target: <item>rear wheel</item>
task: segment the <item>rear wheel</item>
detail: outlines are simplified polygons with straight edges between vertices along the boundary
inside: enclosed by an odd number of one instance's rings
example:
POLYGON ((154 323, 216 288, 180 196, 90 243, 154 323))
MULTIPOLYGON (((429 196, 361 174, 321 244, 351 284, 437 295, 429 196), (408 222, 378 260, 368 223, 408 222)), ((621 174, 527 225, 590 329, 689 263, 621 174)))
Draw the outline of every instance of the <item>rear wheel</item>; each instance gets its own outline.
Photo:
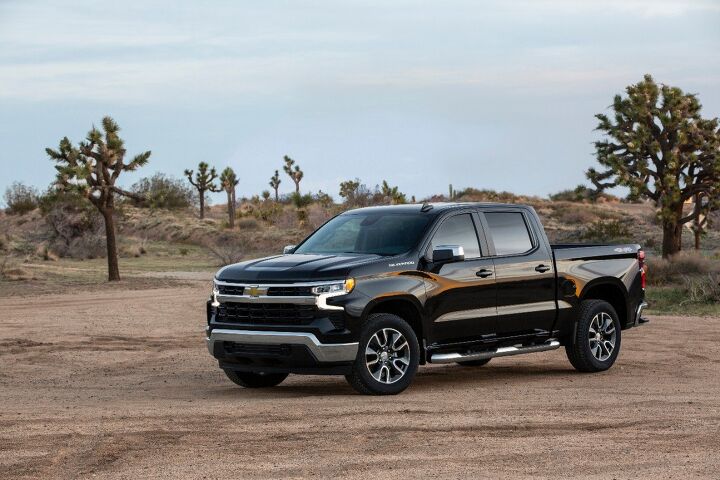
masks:
POLYGON ((400 393, 409 386, 417 370, 419 359, 419 348, 417 338, 411 327, 402 318, 391 314, 381 313, 371 315, 361 334, 358 352, 351 374, 346 375, 346 379, 354 389, 363 394, 382 395, 391 395, 400 393))
POLYGON ((286 379, 288 375, 287 373, 267 373, 245 372, 229 370, 225 369, 224 372, 229 379, 238 385, 248 388, 264 388, 276 386, 286 379))
POLYGON ((579 317, 574 336, 566 346, 566 353, 572 365, 578 370, 584 372, 597 372, 609 369, 614 363, 619 353, 621 344, 621 331, 620 324, 617 314, 612 305, 602 300, 586 300, 581 303, 579 317))
POLYGON ((490 362, 491 358, 486 358, 488 359, 474 360, 456 362, 461 366, 474 367, 478 367, 483 366, 490 362))

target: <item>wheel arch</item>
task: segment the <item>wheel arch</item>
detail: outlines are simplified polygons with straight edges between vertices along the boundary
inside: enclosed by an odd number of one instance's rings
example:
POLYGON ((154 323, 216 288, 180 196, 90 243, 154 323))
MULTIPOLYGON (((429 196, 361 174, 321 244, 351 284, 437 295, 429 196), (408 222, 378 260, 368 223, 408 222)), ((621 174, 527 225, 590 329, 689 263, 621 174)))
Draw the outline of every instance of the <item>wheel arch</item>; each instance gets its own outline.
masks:
POLYGON ((581 301, 590 299, 603 300, 612 305, 616 312, 622 328, 626 328, 632 317, 629 311, 630 305, 627 292, 624 285, 619 279, 613 278, 601 279, 588 283, 583 290, 580 296, 581 301))
POLYGON ((399 316, 408 323, 413 330, 418 340, 420 351, 420 364, 426 364, 424 341, 424 332, 422 310, 418 300, 415 297, 398 295, 374 300, 368 304, 363 314, 363 321, 366 321, 370 315, 380 313, 387 313, 399 316))

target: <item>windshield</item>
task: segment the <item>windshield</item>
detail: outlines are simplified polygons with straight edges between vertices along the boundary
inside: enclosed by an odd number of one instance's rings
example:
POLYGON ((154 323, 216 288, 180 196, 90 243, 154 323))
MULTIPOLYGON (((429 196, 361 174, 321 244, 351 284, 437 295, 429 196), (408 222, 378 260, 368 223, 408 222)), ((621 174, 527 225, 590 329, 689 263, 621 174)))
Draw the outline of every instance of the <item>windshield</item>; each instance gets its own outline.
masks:
POLYGON ((327 223, 314 233, 296 249, 294 253, 311 254, 337 254, 346 253, 388 255, 395 255, 407 252, 419 241, 430 219, 427 215, 419 213, 352 213, 338 216, 327 223))

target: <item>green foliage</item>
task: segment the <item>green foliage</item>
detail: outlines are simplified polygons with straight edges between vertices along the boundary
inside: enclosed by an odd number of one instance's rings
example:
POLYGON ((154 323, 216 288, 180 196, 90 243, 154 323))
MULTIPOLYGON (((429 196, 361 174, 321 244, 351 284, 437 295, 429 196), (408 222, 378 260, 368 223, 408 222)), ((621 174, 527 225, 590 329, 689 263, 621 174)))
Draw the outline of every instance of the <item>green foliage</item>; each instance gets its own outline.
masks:
POLYGON ((38 193, 36 189, 19 182, 14 182, 5 190, 4 199, 7 206, 6 213, 11 214, 22 215, 35 209, 38 205, 38 193))
POLYGON ((304 208, 313 203, 314 198, 312 194, 305 194, 303 195, 295 192, 289 196, 292 204, 299 210, 304 208))
POLYGON ((615 242, 621 243, 631 241, 632 235, 631 224, 626 220, 599 220, 589 225, 581 234, 581 238, 586 241, 610 243, 615 242))
POLYGON ((659 208, 664 227, 663 256, 667 257, 680 250, 682 225, 697 215, 683 216, 683 203, 700 192, 716 197, 720 191, 720 135, 717 118, 703 119, 700 115, 701 106, 695 94, 686 94, 679 88, 657 84, 649 74, 642 81, 626 88, 627 97, 616 95, 612 106, 614 113, 612 119, 604 114, 595 115, 599 122, 597 129, 604 133, 608 138, 595 143, 597 160, 605 170, 588 169, 587 176, 599 190, 621 185, 630 188, 630 198, 649 198, 655 201, 659 208))
POLYGON ((334 205, 334 201, 332 197, 328 194, 320 190, 318 193, 313 196, 313 200, 324 208, 329 208, 334 205))
POLYGON ((293 181, 295 185, 297 195, 300 192, 299 187, 300 182, 304 176, 304 173, 296 163, 295 160, 286 155, 284 157, 285 166, 284 164, 283 168, 285 172, 293 181))
POLYGON ((162 173, 157 173, 150 177, 146 177, 138 181, 131 187, 131 191, 145 200, 141 202, 136 202, 138 206, 156 209, 163 209, 172 210, 188 208, 194 204, 196 196, 195 192, 178 179, 170 177, 162 173))
POLYGON ((549 195, 550 200, 555 201, 584 202, 596 202, 598 199, 603 197, 609 200, 617 200, 617 197, 601 192, 583 185, 578 185, 573 189, 563 190, 554 194, 549 195))
POLYGON ((402 193, 397 186, 390 186, 386 180, 383 180, 380 192, 383 198, 385 203, 396 204, 402 204, 406 203, 406 199, 405 194, 402 193))
POLYGON ((271 193, 267 190, 263 190, 261 194, 262 197, 264 201, 266 201, 270 199, 271 193))
POLYGON ((490 202, 515 203, 524 200, 524 197, 520 197, 510 192, 505 191, 499 192, 494 190, 486 189, 467 188, 459 191, 455 191, 455 199, 463 201, 477 201, 490 202))

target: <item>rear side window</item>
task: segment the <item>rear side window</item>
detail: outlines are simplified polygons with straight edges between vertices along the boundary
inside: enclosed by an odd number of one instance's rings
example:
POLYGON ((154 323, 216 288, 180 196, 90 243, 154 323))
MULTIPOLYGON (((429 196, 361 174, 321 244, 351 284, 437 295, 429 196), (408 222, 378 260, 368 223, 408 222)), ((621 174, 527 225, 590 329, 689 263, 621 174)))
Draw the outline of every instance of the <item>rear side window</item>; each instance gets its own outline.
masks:
POLYGON ((462 246, 464 250, 465 258, 475 258, 480 257, 480 249, 476 231, 470 214, 461 214, 445 219, 432 239, 428 256, 431 257, 433 250, 439 245, 457 245, 462 246))
POLYGON ((532 249, 532 243, 530 235, 522 213, 516 212, 487 212, 485 214, 490 230, 490 235, 493 241, 497 255, 508 255, 524 253, 532 249))

